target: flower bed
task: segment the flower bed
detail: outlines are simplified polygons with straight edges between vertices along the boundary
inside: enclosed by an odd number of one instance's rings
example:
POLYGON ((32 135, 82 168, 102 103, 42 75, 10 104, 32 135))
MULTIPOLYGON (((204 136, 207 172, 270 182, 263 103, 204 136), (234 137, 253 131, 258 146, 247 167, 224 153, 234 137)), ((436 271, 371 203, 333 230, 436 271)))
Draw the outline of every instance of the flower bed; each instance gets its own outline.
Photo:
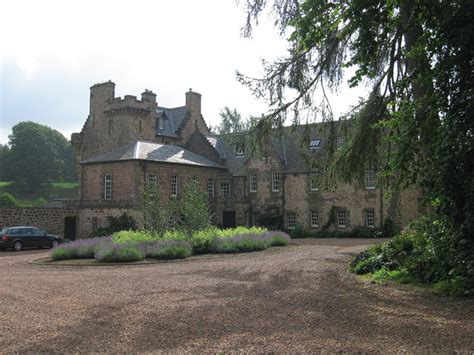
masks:
POLYGON ((230 253, 247 252, 264 250, 273 246, 286 246, 291 239, 286 233, 277 231, 268 231, 264 228, 252 227, 248 228, 242 227, 222 230, 216 228, 212 228, 197 232, 189 236, 181 232, 167 231, 161 235, 142 231, 124 231, 118 232, 111 236, 99 238, 84 239, 61 245, 53 249, 50 256, 53 261, 69 259, 94 258, 100 262, 130 262, 142 260, 146 258, 163 259, 175 259, 186 258, 194 254, 217 253, 230 253))

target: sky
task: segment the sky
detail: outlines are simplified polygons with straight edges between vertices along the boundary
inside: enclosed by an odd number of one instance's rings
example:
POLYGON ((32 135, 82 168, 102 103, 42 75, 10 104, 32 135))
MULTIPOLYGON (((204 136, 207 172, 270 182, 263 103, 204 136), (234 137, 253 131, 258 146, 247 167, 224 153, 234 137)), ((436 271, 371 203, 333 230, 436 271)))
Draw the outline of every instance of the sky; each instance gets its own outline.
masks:
MULTIPOLYGON (((264 101, 255 99, 248 89, 236 81, 236 70, 253 77, 262 76, 261 59, 270 60, 285 55, 288 45, 284 38, 280 38, 269 14, 263 16, 251 39, 241 37, 241 29, 245 21, 245 11, 233 0, 136 0, 132 1, 112 0, 57 0, 17 0, 0 2, 0 144, 6 144, 13 125, 21 121, 31 120, 57 129, 69 139, 71 134, 80 131, 88 115, 90 85, 110 80, 116 83, 115 96, 134 95, 139 98, 145 89, 155 91, 159 105, 167 107, 184 106, 185 93, 190 88, 202 94, 202 113, 209 126, 219 125, 219 111, 226 106, 237 109, 244 117, 263 114, 268 108, 264 101)), ((330 96, 336 114, 344 111, 365 93, 363 89, 357 91, 344 89, 330 96)))

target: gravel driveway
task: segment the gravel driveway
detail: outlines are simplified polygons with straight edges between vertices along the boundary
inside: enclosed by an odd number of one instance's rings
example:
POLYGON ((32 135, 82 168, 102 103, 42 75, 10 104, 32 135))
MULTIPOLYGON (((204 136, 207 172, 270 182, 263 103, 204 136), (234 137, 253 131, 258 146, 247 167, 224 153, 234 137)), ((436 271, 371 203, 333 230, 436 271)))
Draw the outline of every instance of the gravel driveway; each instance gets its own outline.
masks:
POLYGON ((367 247, 374 240, 294 240, 292 245, 256 253, 215 256, 186 261, 145 265, 93 267, 54 266, 29 264, 29 260, 46 256, 48 251, 0 252, 0 352, 34 352, 205 351, 313 352, 317 351, 372 352, 474 352, 474 300, 439 297, 425 290, 401 286, 385 286, 366 283, 346 271, 350 256, 367 247))

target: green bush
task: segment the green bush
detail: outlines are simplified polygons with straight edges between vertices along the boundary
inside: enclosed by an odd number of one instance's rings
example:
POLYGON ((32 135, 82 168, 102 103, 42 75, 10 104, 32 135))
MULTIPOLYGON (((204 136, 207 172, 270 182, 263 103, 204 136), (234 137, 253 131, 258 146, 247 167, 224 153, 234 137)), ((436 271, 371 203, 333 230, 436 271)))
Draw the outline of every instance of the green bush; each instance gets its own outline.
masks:
POLYGON ((34 201, 33 206, 38 207, 40 207, 45 205, 49 202, 47 200, 42 197, 38 198, 38 199, 34 201))
POLYGON ((75 259, 76 257, 76 253, 74 249, 55 248, 50 254, 51 260, 55 261, 62 260, 75 259))
POLYGON ((15 197, 9 193, 7 192, 5 192, 0 195, 0 207, 18 207, 19 205, 19 204, 15 197))
POLYGON ((106 263, 113 262, 132 262, 136 261, 143 260, 145 256, 144 253, 135 246, 129 245, 122 245, 112 244, 112 245, 104 247, 95 254, 95 258, 97 261, 106 263))
POLYGON ((271 240, 271 246, 284 246, 288 245, 289 241, 283 237, 279 236, 273 236, 271 240))
POLYGON ((165 259, 169 260, 174 259, 181 259, 186 258, 192 255, 192 250, 191 248, 187 248, 183 246, 171 246, 169 247, 165 247, 154 253, 151 253, 147 256, 151 258, 161 259, 165 259))
POLYGON ((403 273, 403 279, 435 286, 438 291, 450 294, 463 294, 468 295, 474 293, 474 265, 460 259, 460 254, 453 246, 451 231, 444 222, 432 216, 426 216, 418 219, 409 224, 403 232, 386 243, 374 246, 356 256, 350 265, 350 271, 359 274, 371 273, 379 276, 385 272, 399 271, 403 273))
POLYGON ((134 231, 129 230, 125 231, 120 231, 113 234, 112 239, 113 242, 118 244, 131 243, 142 243, 151 242, 162 239, 160 236, 150 232, 144 231, 134 231))

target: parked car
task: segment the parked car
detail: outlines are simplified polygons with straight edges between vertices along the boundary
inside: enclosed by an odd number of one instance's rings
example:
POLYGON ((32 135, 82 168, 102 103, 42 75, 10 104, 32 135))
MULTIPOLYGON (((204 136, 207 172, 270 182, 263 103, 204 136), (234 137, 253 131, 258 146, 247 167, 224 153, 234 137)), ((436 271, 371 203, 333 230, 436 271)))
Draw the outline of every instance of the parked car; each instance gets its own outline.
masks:
POLYGON ((7 249, 11 248, 17 251, 21 250, 24 248, 35 247, 40 248, 45 247, 49 247, 53 248, 63 242, 63 238, 59 236, 49 234, 46 232, 38 228, 29 226, 15 226, 17 227, 0 228, 0 249, 7 249))

